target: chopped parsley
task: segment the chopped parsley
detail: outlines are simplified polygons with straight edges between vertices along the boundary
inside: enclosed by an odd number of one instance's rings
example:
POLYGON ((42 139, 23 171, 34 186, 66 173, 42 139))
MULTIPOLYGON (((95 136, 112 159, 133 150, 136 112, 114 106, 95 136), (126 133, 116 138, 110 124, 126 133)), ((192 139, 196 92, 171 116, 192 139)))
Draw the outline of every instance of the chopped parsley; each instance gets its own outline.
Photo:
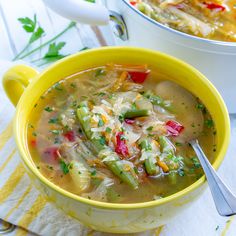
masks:
POLYGON ((62 91, 63 90, 62 85, 58 82, 52 87, 55 89, 59 91, 62 91))
POLYGON ((205 125, 209 128, 210 128, 214 127, 214 123, 212 119, 209 119, 205 120, 205 125))
POLYGON ((101 119, 99 119, 98 123, 98 127, 102 127, 104 125, 104 121, 101 119))
POLYGON ((43 109, 48 112, 52 112, 54 110, 50 107, 48 106, 43 109))
POLYGON ((91 171, 91 176, 96 176, 96 172, 97 173, 95 169, 91 171))
POLYGON ((55 137, 54 142, 54 144, 59 144, 60 142, 60 141, 59 137, 55 137))
POLYGON ((185 173, 183 169, 179 169, 178 172, 179 176, 183 177, 184 175, 185 177, 185 173))
POLYGON ((199 102, 196 106, 197 109, 202 110, 206 107, 202 104, 200 103, 199 102))
POLYGON ((99 143, 104 146, 106 143, 105 137, 101 136, 99 140, 99 143))
POLYGON ((183 146, 183 144, 179 142, 175 142, 175 145, 178 146, 183 146))
POLYGON ((120 115, 118 118, 121 123, 125 122, 124 121, 124 115, 120 115))
POLYGON ((134 103, 132 103, 131 108, 132 109, 136 110, 137 108, 136 104, 134 103))
POLYGON ((152 131, 153 130, 153 126, 151 126, 146 129, 148 131, 152 131))
POLYGON ((101 76, 102 75, 106 75, 106 71, 104 69, 100 68, 96 70, 95 73, 95 77, 101 76))
POLYGON ((201 166, 201 165, 197 157, 192 157, 191 159, 195 168, 200 168, 201 166))
POLYGON ((78 104, 79 103, 75 100, 71 103, 71 107, 75 108, 79 107, 78 104))
POLYGON ((97 96, 105 96, 107 94, 103 92, 101 92, 97 94, 99 95, 97 96))
POLYGON ((60 167, 62 171, 65 175, 69 173, 69 165, 71 164, 67 164, 62 160, 60 160, 59 165, 60 163, 60 167))
POLYGON ((123 134, 121 135, 120 136, 120 140, 127 140, 127 139, 123 134))
POLYGON ((55 169, 52 167, 54 166, 47 165, 47 168, 51 170, 55 169))
POLYGON ((135 165, 134 168, 133 168, 135 173, 138 174, 139 174, 138 169, 135 165))
POLYGON ((111 133, 112 129, 110 127, 106 127, 106 130, 104 130, 108 133, 111 133))
POLYGON ((171 154, 167 156, 169 157, 167 158, 169 158, 176 163, 177 163, 181 162, 184 158, 181 156, 176 156, 172 154, 171 154))
POLYGON ((37 135, 38 134, 34 131, 33 133, 32 131, 32 135, 36 137, 37 135))
POLYGON ((69 85, 73 88, 76 88, 76 84, 72 83, 69 85))
POLYGON ((60 130, 51 130, 50 132, 53 134, 58 135, 60 134, 60 130))
POLYGON ((80 97, 82 98, 80 99, 84 99, 84 100, 88 99, 88 97, 84 95, 80 97))
POLYGON ((50 118, 48 122, 48 123, 53 124, 57 124, 58 122, 58 118, 54 117, 56 118, 50 118))
POLYGON ((28 126, 30 128, 34 128, 34 126, 33 125, 29 123, 28 126))

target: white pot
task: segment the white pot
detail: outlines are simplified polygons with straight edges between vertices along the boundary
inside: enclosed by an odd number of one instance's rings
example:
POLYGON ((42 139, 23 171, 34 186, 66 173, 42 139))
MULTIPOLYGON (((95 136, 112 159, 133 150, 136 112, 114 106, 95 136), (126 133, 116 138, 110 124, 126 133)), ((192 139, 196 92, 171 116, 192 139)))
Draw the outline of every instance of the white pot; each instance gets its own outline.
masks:
MULTIPOLYGON (((115 24, 116 29, 120 29, 119 34, 124 39, 122 40, 115 36, 117 44, 138 46, 145 47, 161 51, 181 59, 192 65, 207 76, 207 77, 216 87, 222 95, 226 103, 230 113, 236 113, 236 43, 223 42, 204 39, 196 37, 168 28, 144 15, 129 4, 127 0, 108 0, 108 7, 113 9, 119 13, 123 18, 127 29, 128 39, 124 40, 126 38, 124 33, 125 27, 115 24)), ((51 8, 60 14, 68 18, 82 22, 92 24, 108 24, 111 14, 106 8, 101 5, 89 3, 82 0, 69 0, 65 1, 61 0, 44 0, 51 8)), ((112 27, 114 28, 114 23, 112 23, 112 27)), ((121 22, 122 18, 117 21, 121 22)))

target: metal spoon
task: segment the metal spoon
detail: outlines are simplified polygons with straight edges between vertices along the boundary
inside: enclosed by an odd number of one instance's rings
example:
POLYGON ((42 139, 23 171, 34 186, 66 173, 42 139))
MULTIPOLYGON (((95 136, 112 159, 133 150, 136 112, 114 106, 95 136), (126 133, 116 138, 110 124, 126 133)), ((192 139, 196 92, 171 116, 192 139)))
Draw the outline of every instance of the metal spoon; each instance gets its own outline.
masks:
POLYGON ((192 139, 194 140, 189 141, 195 152, 198 157, 199 160, 204 171, 214 200, 218 213, 222 216, 228 216, 235 215, 236 213, 236 198, 225 184, 218 175, 208 160, 199 144, 197 139, 192 139))

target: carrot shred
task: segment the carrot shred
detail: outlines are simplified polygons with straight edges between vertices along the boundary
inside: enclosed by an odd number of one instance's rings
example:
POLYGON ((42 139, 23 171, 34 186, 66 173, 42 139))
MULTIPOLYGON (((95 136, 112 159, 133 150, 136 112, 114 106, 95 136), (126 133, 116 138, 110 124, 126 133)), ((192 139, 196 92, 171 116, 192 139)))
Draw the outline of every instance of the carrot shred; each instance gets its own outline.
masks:
POLYGON ((120 76, 119 79, 118 77, 111 89, 112 91, 116 91, 117 90, 122 86, 123 82, 127 79, 128 75, 128 72, 127 71, 123 71, 120 76))
POLYGON ((104 123, 107 123, 108 120, 107 120, 106 116, 102 114, 101 117, 104 123))
POLYGON ((164 172, 169 172, 169 168, 165 162, 158 160, 157 162, 158 166, 160 166, 164 172))
POLYGON ((146 71, 148 69, 147 64, 136 65, 128 64, 123 64, 119 65, 119 64, 108 63, 107 66, 108 67, 112 68, 111 69, 127 71, 140 71, 138 72, 146 71))

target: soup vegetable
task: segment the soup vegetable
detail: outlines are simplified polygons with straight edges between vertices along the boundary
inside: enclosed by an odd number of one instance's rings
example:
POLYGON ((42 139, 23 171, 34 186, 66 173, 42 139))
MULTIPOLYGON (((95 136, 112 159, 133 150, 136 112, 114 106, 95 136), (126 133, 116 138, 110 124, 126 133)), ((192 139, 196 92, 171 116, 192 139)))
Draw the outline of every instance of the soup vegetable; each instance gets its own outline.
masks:
POLYGON ((216 149, 214 124, 204 105, 195 97, 183 88, 171 81, 167 76, 152 70, 148 69, 146 65, 118 65, 110 63, 104 66, 77 73, 53 85, 39 100, 32 111, 28 129, 28 141, 29 149, 38 169, 44 176, 57 185, 73 193, 89 199, 108 202, 125 203, 143 202, 158 199, 174 193, 190 185, 203 174, 198 160, 188 142, 189 137, 193 135, 198 136, 200 143, 210 160, 213 160, 216 149))
POLYGON ((166 0, 130 0, 129 2, 138 9, 145 14, 155 20, 167 26, 189 34, 205 38, 222 41, 227 41, 236 42, 236 11, 235 0, 166 0))

